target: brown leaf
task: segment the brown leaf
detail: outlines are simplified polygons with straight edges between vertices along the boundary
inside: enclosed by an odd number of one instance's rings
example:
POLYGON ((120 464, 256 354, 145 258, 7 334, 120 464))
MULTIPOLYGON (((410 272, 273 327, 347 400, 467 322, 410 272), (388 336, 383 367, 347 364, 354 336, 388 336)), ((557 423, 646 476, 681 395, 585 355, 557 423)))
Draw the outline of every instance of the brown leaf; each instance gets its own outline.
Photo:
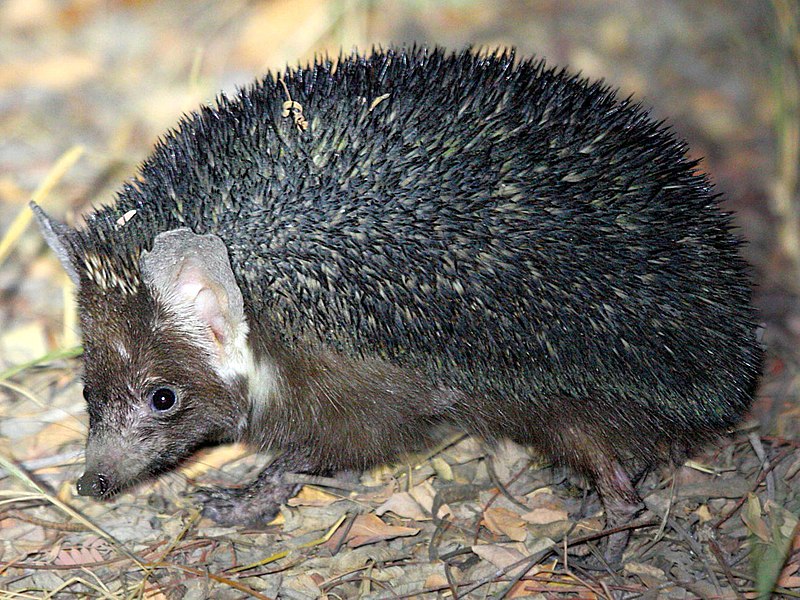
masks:
MULTIPOLYGON (((481 544, 472 546, 471 550, 481 558, 488 561, 498 568, 503 569, 521 560, 527 555, 523 544, 481 544)), ((512 575, 516 575, 518 571, 519 567, 508 574, 512 575)))
POLYGON ((518 514, 508 509, 500 507, 490 507, 484 512, 483 519, 484 525, 493 533, 497 535, 504 535, 515 541, 524 541, 527 535, 526 523, 522 520, 518 514))
POLYGON ((554 509, 542 507, 543 508, 537 508, 531 511, 521 515, 521 519, 526 522, 536 525, 544 525, 567 520, 569 515, 567 511, 562 509, 554 509))
POLYGON ((105 560, 98 548, 92 545, 82 545, 82 546, 63 547, 53 561, 55 565, 64 566, 80 566, 84 564, 103 562, 105 560))
POLYGON ((398 537, 412 536, 417 534, 420 530, 416 528, 389 525, 373 514, 359 515, 356 519, 348 534, 348 546, 352 547, 356 547, 398 537))
MULTIPOLYGON (((410 491, 411 496, 415 499, 417 503, 430 513, 433 508, 433 503, 437 492, 427 480, 413 487, 410 491)), ((437 517, 442 518, 453 515, 452 511, 445 503, 439 507, 437 517)))
POLYGON ((341 498, 332 494, 307 486, 303 486, 297 495, 287 501, 287 505, 292 506, 327 506, 341 499, 341 498))
POLYGON ((219 447, 199 453, 194 460, 181 470, 182 475, 190 479, 193 479, 210 470, 218 470, 223 466, 252 452, 240 444, 233 444, 219 447))
POLYGON ((741 518, 751 533, 756 536, 762 541, 766 543, 770 543, 771 537, 769 527, 762 516, 761 507, 758 498, 754 494, 750 493, 748 499, 745 510, 742 511, 741 518))
POLYGON ((784 567, 784 568, 777 582, 779 586, 789 589, 800 587, 800 577, 797 573, 797 571, 800 566, 796 563, 792 563, 784 567))
POLYGON ((425 580, 424 585, 424 589, 436 589, 444 587, 448 585, 446 577, 440 573, 433 573, 425 580))
POLYGON ((430 514, 425 512, 418 502, 414 498, 409 492, 398 492, 391 496, 374 511, 376 515, 381 516, 387 512, 391 512, 400 517, 412 519, 419 521, 431 519, 430 514))

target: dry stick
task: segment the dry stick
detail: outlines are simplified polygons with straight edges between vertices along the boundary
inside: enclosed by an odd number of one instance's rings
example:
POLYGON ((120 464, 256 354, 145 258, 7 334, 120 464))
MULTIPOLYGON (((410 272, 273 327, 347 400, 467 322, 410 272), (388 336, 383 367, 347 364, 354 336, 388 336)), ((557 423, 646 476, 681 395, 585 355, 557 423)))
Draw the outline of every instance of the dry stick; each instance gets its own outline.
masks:
POLYGON ((332 554, 335 556, 339 553, 342 547, 347 540, 347 537, 351 530, 354 524, 356 519, 356 515, 351 515, 347 522, 346 522, 340 538, 337 543, 332 554))
MULTIPOLYGON (((772 464, 769 465, 767 469, 761 471, 752 489, 753 494, 765 479, 770 472, 785 458, 794 452, 794 448, 790 447, 779 454, 774 458, 772 464)), ((748 497, 744 496, 737 501, 735 506, 725 516, 720 518, 712 527, 714 529, 718 529, 739 510, 746 501, 748 497)))
POLYGON ((569 540, 569 546, 575 546, 606 537, 623 531, 641 528, 660 526, 661 519, 640 519, 642 520, 632 522, 611 528, 604 529, 604 530, 569 540))
POLYGON ((605 584, 601 582, 601 586, 603 589, 603 594, 597 592, 592 585, 582 579, 569 568, 566 537, 564 541, 563 556, 564 572, 571 577, 572 577, 583 585, 592 592, 599 596, 604 594, 608 600, 613 600, 613 597, 605 584))
MULTIPOLYGON (((504 598, 523 578, 527 573, 536 563, 532 563, 524 570, 521 569, 517 575, 511 578, 507 585, 494 597, 498 599, 504 598)), ((567 565, 566 558, 566 543, 565 546, 564 557, 565 573, 587 589, 599 596, 603 595, 593 588, 594 587, 571 571, 567 565)), ((605 596, 608 600, 614 599, 604 586, 605 596)), ((536 561, 541 560, 539 556, 536 561)))
MULTIPOLYGON (((434 519, 435 528, 428 544, 428 557, 430 562, 434 562, 438 559, 442 558, 438 553, 438 537, 443 536, 449 523, 449 519, 434 519)), ((447 564, 446 560, 444 564, 447 564)))
POLYGON ((470 585, 467 589, 462 591, 462 595, 466 595, 483 586, 496 581, 508 573, 517 568, 524 565, 529 565, 524 572, 526 573, 544 556, 552 550, 552 548, 547 548, 532 555, 519 560, 497 571, 470 585))
POLYGON ((670 517, 669 522, 670 527, 678 533, 689 545, 691 549, 700 560, 706 572, 709 576, 714 586, 718 596, 722 597, 722 591, 720 583, 707 558, 701 546, 688 531, 685 530, 674 518, 670 517))
POLYGON ((655 536, 655 541, 659 541, 663 535, 675 501, 676 493, 677 481, 674 475, 673 475, 670 487, 670 494, 665 512, 664 513, 661 525, 655 536))
MULTIPOLYGON (((761 465, 761 469, 764 470, 768 469, 770 464, 769 459, 765 451, 760 437, 754 432, 750 432, 747 437, 761 465)), ((774 500, 775 496, 775 479, 774 474, 770 470, 766 479, 767 497, 774 500)))
POLYGON ((117 600, 106 588, 99 588, 88 581, 80 577, 73 577, 64 581, 54 589, 49 591, 44 595, 40 597, 44 600, 48 600, 54 597, 62 591, 76 583, 80 583, 90 589, 101 593, 103 597, 109 600, 117 600))
MULTIPOLYGON (((526 512, 530 510, 528 506, 516 499, 510 492, 506 486, 500 480, 493 465, 493 457, 489 456, 486 461, 487 471, 492 482, 502 495, 516 506, 526 511, 526 512)), ((530 463, 527 463, 524 468, 516 473, 508 483, 508 485, 513 484, 521 475, 527 471, 530 463)), ((485 508, 488 508, 493 501, 494 503, 494 498, 492 498, 485 508)))
POLYGON ((47 529, 72 532, 88 531, 89 529, 86 525, 77 523, 60 522, 41 519, 27 515, 23 512, 18 510, 9 510, 4 512, 0 512, 3 518, 11 518, 47 529))
POLYGON ((476 524, 474 531, 460 525, 446 518, 440 518, 438 514, 442 506, 456 501, 465 500, 478 494, 478 492, 489 488, 491 484, 483 484, 479 485, 471 484, 456 484, 439 489, 435 494, 430 512, 433 522, 437 529, 436 529, 429 545, 429 558, 432 562, 438 558, 435 548, 434 543, 437 531, 443 533, 441 530, 445 525, 452 526, 465 533, 473 533, 476 544, 480 531, 480 523, 476 524))
MULTIPOLYGON (((44 469, 52 467, 73 466, 78 460, 84 456, 84 449, 64 452, 57 454, 34 459, 18 461, 22 468, 29 472, 35 472, 40 469, 44 469)), ((0 468, 0 481, 10 475, 0 468)), ((9 384, 0 382, 0 386, 5 387, 9 384)))
POLYGON ((156 561, 147 564, 142 580, 138 584, 140 588, 144 589, 147 581, 151 575, 154 575, 154 569, 159 565, 164 564, 164 560, 175 548, 184 537, 188 531, 196 522, 199 518, 200 514, 200 510, 196 510, 191 516, 180 532, 174 538, 156 561))
POLYGON ((454 578, 452 572, 452 567, 448 562, 444 562, 446 580, 452 596, 454 599, 458 599, 458 585, 454 578))
POLYGON ((348 516, 347 514, 343 514, 329 529, 322 537, 301 544, 295 548, 287 549, 271 555, 266 558, 251 564, 244 565, 229 569, 226 572, 233 574, 252 569, 285 557, 297 550, 312 547, 326 543, 331 538, 348 516))
POLYGON ((708 539, 707 542, 715 558, 722 569, 724 574, 736 596, 740 600, 745 600, 745 596, 740 592, 733 573, 730 567, 725 560, 721 550, 719 546, 714 539, 708 539))
POLYGON ((207 571, 173 563, 165 563, 158 565, 150 565, 154 569, 176 569, 198 576, 196 577, 207 578, 226 585, 260 600, 275 600, 272 598, 264 595, 249 587, 234 580, 211 573, 207 571))

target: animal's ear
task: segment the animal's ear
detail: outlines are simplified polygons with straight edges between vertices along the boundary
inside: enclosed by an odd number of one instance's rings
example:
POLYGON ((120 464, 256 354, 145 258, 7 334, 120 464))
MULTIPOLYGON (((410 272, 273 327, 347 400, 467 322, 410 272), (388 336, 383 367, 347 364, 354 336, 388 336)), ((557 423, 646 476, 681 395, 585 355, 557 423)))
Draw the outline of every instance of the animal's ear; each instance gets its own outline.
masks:
POLYGON ((50 218, 35 202, 31 201, 29 205, 37 220, 41 232, 47 243, 59 259, 70 278, 77 287, 80 283, 80 278, 76 269, 73 255, 70 251, 70 247, 68 239, 71 231, 69 227, 61 223, 50 218))
POLYGON ((212 235, 199 235, 186 228, 180 228, 157 235, 151 252, 141 252, 140 267, 143 282, 154 291, 180 316, 187 308, 191 309, 202 325, 208 328, 214 342, 220 346, 224 356, 230 356, 231 345, 236 346, 244 324, 243 297, 234 277, 226 247, 219 237, 212 235))

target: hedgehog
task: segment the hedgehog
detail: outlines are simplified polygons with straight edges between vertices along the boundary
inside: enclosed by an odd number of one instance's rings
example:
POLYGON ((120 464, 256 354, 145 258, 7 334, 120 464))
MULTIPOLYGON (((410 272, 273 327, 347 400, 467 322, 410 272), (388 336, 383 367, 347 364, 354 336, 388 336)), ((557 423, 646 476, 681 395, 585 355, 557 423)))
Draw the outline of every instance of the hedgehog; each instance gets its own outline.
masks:
MULTIPOLYGON (((327 474, 395 461, 399 455, 429 446, 449 427, 494 443, 505 438, 526 445, 589 479, 599 493, 609 528, 626 523, 643 508, 634 482, 658 465, 677 464, 737 424, 752 403, 761 361, 749 273, 728 213, 721 212, 719 195, 669 127, 652 119, 647 110, 604 85, 507 51, 490 53, 395 47, 284 70, 188 115, 162 138, 135 178, 124 184, 114 203, 89 214, 82 228, 67 227, 33 206, 41 231, 75 284, 84 351, 84 391, 89 419, 85 471, 76 484, 79 494, 103 499, 172 469, 202 447, 236 441, 279 455, 247 486, 198 492, 204 514, 222 524, 261 526, 298 487, 283 478, 284 473, 327 474)), ((619 562, 628 534, 617 532, 607 541, 606 558, 619 562)))

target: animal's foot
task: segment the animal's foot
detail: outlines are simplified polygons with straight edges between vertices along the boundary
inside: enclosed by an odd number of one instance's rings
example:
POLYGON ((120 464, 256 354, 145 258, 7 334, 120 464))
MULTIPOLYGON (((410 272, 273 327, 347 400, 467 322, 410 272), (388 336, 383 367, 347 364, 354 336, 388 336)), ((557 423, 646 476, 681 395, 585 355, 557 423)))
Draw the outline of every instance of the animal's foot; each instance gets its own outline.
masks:
POLYGON ((266 527, 277 515, 280 507, 292 493, 293 489, 282 486, 270 488, 251 487, 239 488, 203 488, 193 493, 192 498, 202 505, 202 514, 221 525, 228 526, 242 526, 256 528, 266 527))

